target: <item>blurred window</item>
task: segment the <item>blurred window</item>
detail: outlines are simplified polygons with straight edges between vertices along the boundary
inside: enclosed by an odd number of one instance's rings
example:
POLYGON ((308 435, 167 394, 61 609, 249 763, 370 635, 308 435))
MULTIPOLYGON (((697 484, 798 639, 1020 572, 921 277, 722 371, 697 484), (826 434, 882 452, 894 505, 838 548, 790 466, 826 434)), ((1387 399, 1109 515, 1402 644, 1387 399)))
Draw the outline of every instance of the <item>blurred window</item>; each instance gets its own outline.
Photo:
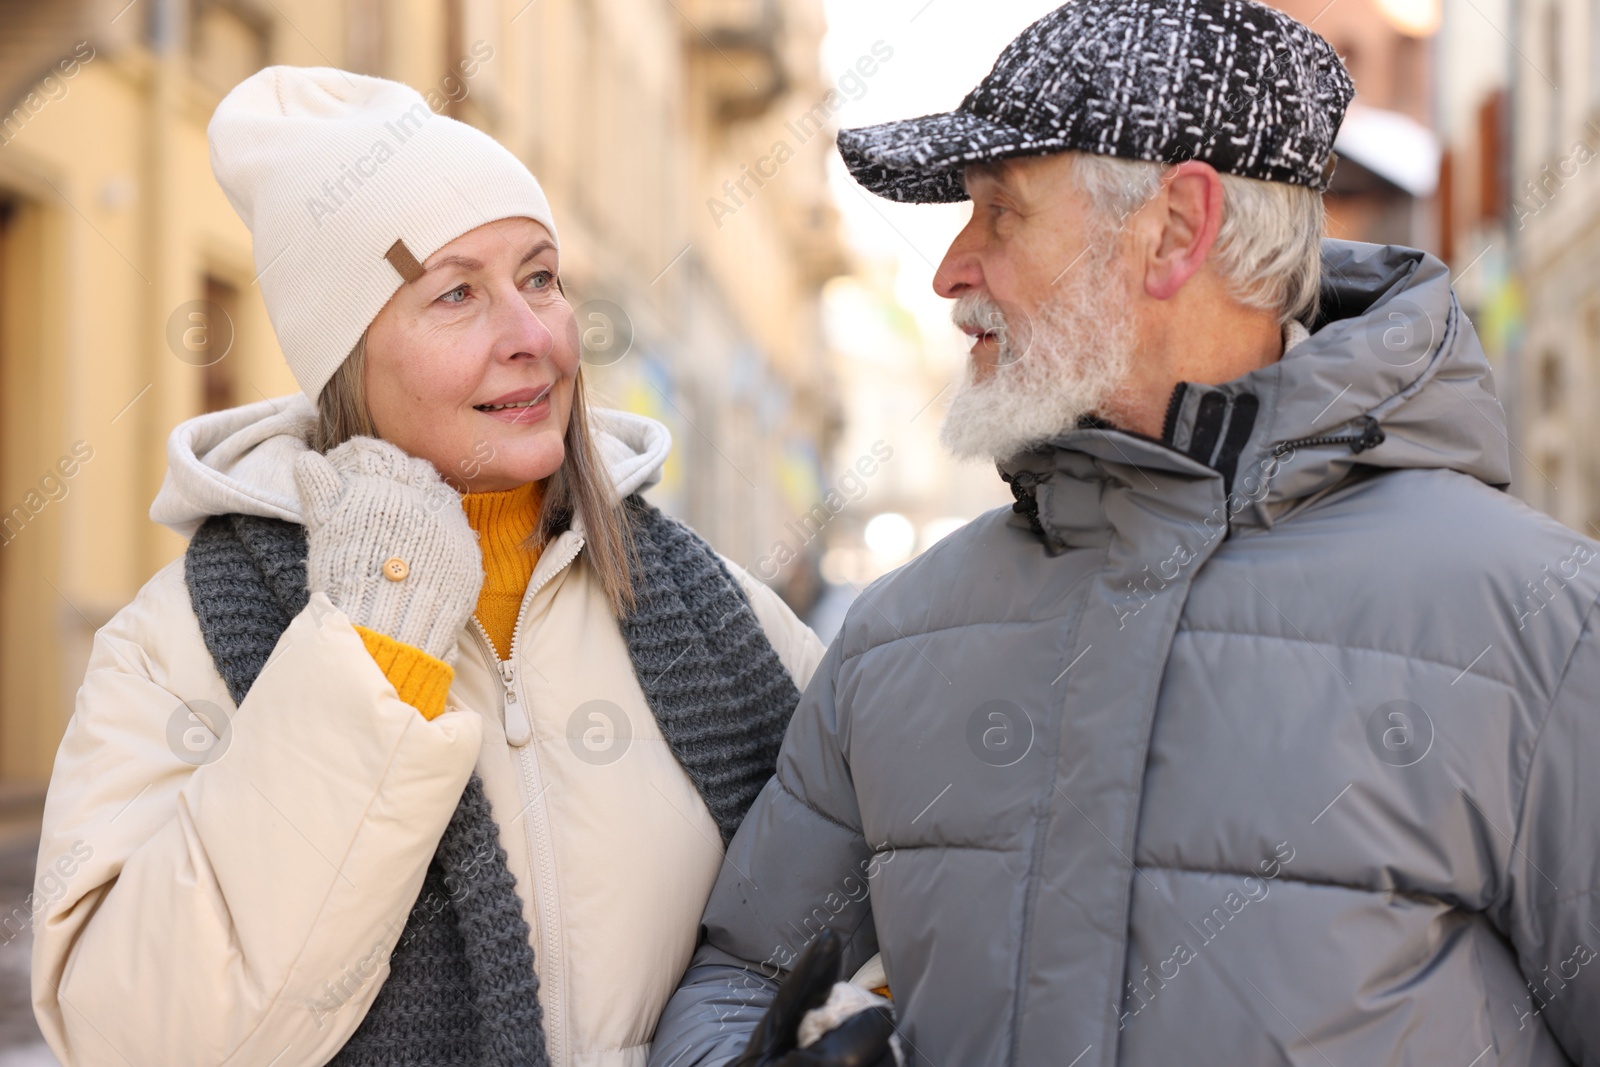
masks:
POLYGON ((225 0, 199 0, 195 7, 191 39, 191 62, 195 76, 217 92, 225 93, 268 63, 270 20, 245 3, 225 0))
POLYGON ((373 76, 382 76, 384 68, 383 59, 384 25, 382 0, 347 0, 346 21, 346 65, 348 70, 373 76))
POLYGON ((1559 355, 1551 351, 1545 353, 1539 363, 1539 399, 1541 412, 1548 414, 1557 411, 1561 405, 1564 374, 1559 355))
POLYGON ((239 297, 235 287, 217 277, 208 275, 204 283, 205 300, 209 306, 209 321, 198 324, 200 347, 195 359, 202 371, 201 412, 213 412, 238 405, 238 354, 233 350, 236 337, 239 297))
POLYGON ((1545 88, 1547 98, 1545 140, 1543 158, 1550 161, 1564 154, 1561 137, 1564 127, 1563 112, 1561 51, 1562 43, 1562 20, 1559 0, 1551 0, 1546 9, 1545 68, 1542 73, 1547 80, 1545 88))

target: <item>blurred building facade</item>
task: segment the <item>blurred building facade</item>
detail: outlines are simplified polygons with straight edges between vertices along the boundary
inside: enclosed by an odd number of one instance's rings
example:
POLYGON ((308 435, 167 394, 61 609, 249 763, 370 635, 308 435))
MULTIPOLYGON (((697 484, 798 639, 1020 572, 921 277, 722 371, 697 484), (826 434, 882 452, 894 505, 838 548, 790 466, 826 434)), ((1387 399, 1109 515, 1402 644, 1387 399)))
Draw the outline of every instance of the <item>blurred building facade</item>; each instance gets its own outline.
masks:
MULTIPOLYGON (((1491 361, 1513 451, 1513 490, 1527 496, 1528 484, 1517 447, 1523 425, 1519 409, 1522 282, 1508 194, 1513 166, 1511 75, 1516 54, 1509 35, 1514 32, 1515 0, 1446 0, 1439 42, 1439 96, 1438 127, 1444 146, 1438 201, 1439 255, 1450 265, 1457 298, 1491 361)), ((1537 493, 1531 501, 1549 511, 1553 502, 1537 493)))
POLYGON ((1495 366, 1497 388, 1509 428, 1514 493, 1590 537, 1600 534, 1600 436, 1591 414, 1600 396, 1600 184, 1594 163, 1600 156, 1600 1, 1580 0, 1446 0, 1441 46, 1440 128, 1446 147, 1439 206, 1442 254, 1452 267, 1457 294, 1495 366))
POLYGON ((564 284, 579 313, 587 376, 603 402, 658 416, 673 430, 676 451, 655 498, 752 569, 787 516, 814 498, 840 421, 818 309, 823 282, 846 267, 823 177, 828 137, 799 137, 789 126, 830 101, 816 59, 823 24, 818 0, 320 0, 170 0, 33 3, 0 2, 0 240, 0 796, 37 797, 81 678, 93 632, 185 544, 146 516, 165 469, 167 432, 189 415, 294 392, 256 287, 249 235, 212 177, 204 128, 230 87, 264 65, 335 66, 408 82, 438 111, 482 127, 523 159, 543 183, 562 231, 564 284))
POLYGON ((1573 527, 1593 536, 1600 534, 1600 437, 1593 414, 1600 397, 1600 7, 1592 0, 1528 0, 1509 9, 1507 177, 1504 188, 1505 237, 1520 276, 1512 339, 1514 355, 1506 398, 1515 426, 1516 492, 1573 527))
POLYGON ((1432 204, 1438 186, 1440 146, 1433 129, 1435 102, 1435 61, 1432 40, 1442 18, 1438 0, 1271 0, 1273 6, 1306 23, 1328 40, 1345 62, 1356 89, 1334 147, 1338 160, 1326 198, 1329 236, 1351 240, 1402 244, 1436 250, 1437 232, 1432 204))

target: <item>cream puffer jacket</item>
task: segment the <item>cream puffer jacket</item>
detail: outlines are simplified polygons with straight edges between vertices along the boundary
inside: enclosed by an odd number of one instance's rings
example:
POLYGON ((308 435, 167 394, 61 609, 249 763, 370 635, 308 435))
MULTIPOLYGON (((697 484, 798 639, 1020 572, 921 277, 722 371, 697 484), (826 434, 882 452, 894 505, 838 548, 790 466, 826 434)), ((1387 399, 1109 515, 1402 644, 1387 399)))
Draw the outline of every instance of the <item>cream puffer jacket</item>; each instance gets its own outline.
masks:
MULTIPOLYGON (((500 662, 471 621, 461 633, 446 712, 430 722, 400 700, 345 615, 319 592, 292 622, 240 707, 234 705, 201 637, 178 559, 159 571, 96 636, 87 672, 55 763, 44 814, 32 978, 34 1008, 47 1042, 64 1065, 323 1065, 354 1031, 377 992, 436 843, 472 770, 481 774, 532 934, 550 1059, 555 1067, 643 1067, 653 1030, 695 947, 699 920, 724 852, 716 824, 663 739, 635 678, 625 642, 584 556, 581 527, 545 547, 524 597, 510 661, 500 662), (576 722, 579 706, 601 699, 623 710, 633 737, 620 742, 602 717, 576 722)), ((312 406, 299 394, 200 417, 177 427, 169 443, 169 471, 151 517, 188 536, 208 514, 236 511, 297 520, 291 458, 305 446, 312 406)), ((653 484, 671 443, 664 426, 638 416, 596 411, 597 438, 621 494, 653 484)), ((803 689, 822 654, 821 642, 766 587, 730 563, 784 666, 803 689)))

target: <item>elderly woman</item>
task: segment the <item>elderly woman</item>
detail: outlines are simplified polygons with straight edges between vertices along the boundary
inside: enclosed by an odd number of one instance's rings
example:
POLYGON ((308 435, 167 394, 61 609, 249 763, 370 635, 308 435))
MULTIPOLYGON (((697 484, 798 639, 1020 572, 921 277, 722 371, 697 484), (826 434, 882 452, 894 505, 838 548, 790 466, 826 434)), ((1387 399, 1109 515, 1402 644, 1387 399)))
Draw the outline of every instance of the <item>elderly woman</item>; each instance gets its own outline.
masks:
POLYGON ((434 113, 405 85, 331 69, 272 66, 239 84, 219 106, 208 129, 214 172, 251 232, 267 311, 303 394, 186 421, 171 436, 168 474, 151 516, 192 539, 99 633, 49 787, 41 850, 32 997, 47 1041, 63 1064, 644 1064, 657 1018, 696 945, 698 920, 730 837, 772 770, 781 735, 822 648, 774 595, 636 494, 656 480, 670 440, 654 421, 586 407, 574 315, 561 290, 556 226, 536 179, 489 136, 434 113))

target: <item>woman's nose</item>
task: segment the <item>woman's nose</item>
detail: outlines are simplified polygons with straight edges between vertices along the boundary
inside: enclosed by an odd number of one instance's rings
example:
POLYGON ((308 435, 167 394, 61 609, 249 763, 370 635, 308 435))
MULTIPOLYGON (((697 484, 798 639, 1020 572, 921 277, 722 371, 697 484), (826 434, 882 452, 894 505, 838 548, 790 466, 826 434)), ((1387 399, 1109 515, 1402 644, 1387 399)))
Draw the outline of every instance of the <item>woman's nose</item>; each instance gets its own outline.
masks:
POLYGON ((498 320, 496 325, 501 334, 505 353, 508 359, 524 353, 537 359, 549 356, 555 345, 555 334, 519 292, 513 292, 498 300, 498 320))

